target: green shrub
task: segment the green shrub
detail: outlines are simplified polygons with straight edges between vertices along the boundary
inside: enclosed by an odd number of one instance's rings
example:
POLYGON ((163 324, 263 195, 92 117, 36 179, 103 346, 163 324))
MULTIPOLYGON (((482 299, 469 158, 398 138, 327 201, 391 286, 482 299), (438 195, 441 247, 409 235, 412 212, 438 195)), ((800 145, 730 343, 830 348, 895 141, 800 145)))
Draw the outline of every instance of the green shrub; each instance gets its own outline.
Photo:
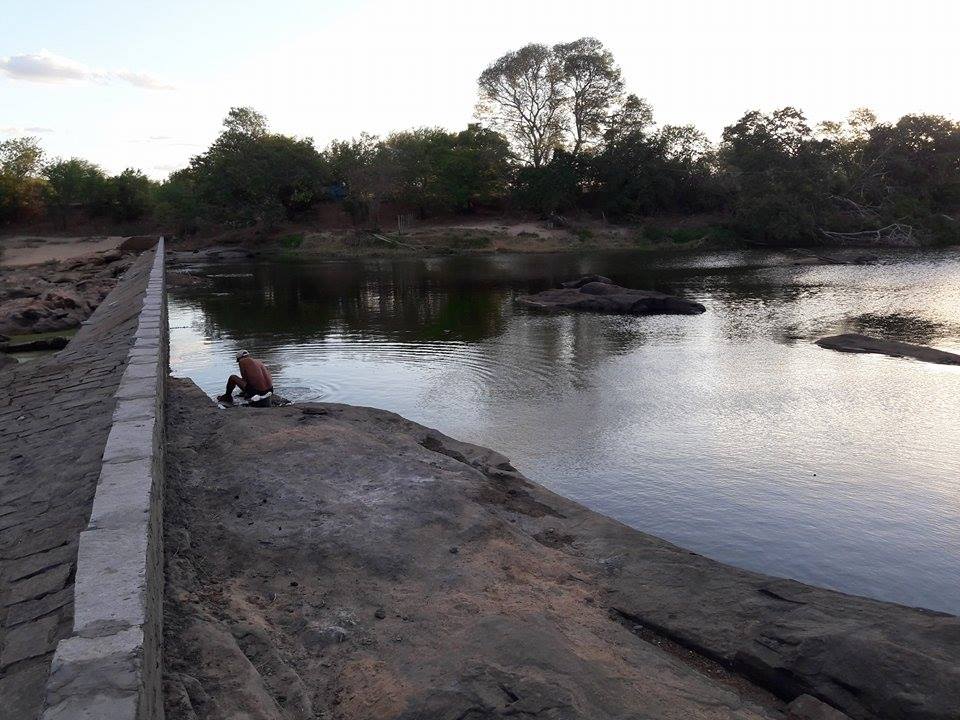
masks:
POLYGON ((304 233, 294 233, 285 235, 279 238, 279 242, 282 247, 286 249, 294 249, 298 248, 302 245, 304 238, 304 233))

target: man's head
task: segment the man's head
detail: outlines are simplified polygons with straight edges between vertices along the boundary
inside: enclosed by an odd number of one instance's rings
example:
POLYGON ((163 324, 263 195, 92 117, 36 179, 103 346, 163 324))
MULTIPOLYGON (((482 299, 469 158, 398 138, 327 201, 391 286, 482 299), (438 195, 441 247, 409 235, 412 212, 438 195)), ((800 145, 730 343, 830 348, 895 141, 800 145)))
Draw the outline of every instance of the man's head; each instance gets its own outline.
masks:
POLYGON ((245 350, 241 350, 237 352, 236 357, 236 361, 239 363, 243 358, 248 357, 250 356, 249 352, 245 350))

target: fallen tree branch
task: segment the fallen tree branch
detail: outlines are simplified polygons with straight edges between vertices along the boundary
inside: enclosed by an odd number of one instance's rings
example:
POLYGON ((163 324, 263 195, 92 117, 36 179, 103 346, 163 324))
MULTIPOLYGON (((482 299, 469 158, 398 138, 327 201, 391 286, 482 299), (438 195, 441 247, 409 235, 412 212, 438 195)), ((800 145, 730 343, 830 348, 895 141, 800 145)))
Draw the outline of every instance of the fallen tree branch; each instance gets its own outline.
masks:
POLYGON ((879 206, 870 206, 861 204, 849 198, 831 194, 830 199, 847 208, 851 209, 862 217, 869 218, 875 218, 879 210, 879 206))
POLYGON ((918 246, 923 239, 924 233, 909 225, 898 223, 893 223, 878 229, 850 232, 841 232, 831 231, 820 228, 820 232, 826 237, 842 244, 861 244, 865 242, 880 245, 905 246, 918 246))

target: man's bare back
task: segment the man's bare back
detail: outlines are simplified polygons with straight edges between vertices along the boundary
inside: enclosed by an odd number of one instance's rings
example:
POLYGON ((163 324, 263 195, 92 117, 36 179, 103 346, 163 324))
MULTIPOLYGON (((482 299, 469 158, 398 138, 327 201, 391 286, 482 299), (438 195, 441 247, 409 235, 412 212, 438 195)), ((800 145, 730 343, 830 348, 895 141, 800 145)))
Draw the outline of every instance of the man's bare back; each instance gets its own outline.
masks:
POLYGON ((233 402, 233 392, 235 388, 239 388, 245 397, 250 398, 256 395, 264 395, 273 391, 272 377, 269 371, 261 361, 251 357, 247 351, 242 350, 237 353, 237 360, 240 370, 241 376, 231 375, 228 380, 225 394, 219 397, 218 400, 229 403, 233 402))

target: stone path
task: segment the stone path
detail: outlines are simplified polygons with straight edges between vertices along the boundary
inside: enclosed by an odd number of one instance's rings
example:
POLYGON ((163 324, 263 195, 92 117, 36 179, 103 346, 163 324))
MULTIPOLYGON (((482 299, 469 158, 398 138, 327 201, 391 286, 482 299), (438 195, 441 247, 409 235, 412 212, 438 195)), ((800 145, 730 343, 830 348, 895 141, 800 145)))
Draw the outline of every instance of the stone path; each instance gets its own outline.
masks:
POLYGON ((114 394, 125 368, 154 252, 144 253, 63 351, 48 358, 0 371, 0 549, 0 720, 26 720, 35 718, 40 710, 52 655, 58 641, 70 633, 73 620, 73 591, 78 535, 87 525, 114 406, 114 394))

